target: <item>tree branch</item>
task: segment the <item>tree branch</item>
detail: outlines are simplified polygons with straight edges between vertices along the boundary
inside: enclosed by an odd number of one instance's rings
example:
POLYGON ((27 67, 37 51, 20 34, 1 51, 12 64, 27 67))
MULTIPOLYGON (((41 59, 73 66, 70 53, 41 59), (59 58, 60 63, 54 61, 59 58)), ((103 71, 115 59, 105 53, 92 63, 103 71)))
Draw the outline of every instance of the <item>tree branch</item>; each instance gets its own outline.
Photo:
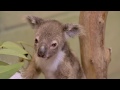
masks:
POLYGON ((94 79, 107 78, 107 73, 108 65, 110 61, 111 55, 111 49, 107 48, 105 48, 105 33, 106 21, 108 12, 106 11, 82 11, 80 14, 80 24, 84 26, 86 32, 86 36, 81 37, 79 38, 80 42, 81 57, 82 63, 82 64, 86 77, 90 79, 94 79))

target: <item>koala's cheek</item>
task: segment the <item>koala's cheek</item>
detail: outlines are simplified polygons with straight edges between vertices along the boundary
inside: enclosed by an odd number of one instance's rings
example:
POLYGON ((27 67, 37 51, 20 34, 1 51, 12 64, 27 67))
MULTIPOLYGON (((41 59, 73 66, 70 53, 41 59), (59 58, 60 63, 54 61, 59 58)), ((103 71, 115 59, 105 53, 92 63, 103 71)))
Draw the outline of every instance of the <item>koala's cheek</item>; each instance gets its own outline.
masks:
POLYGON ((53 50, 52 53, 53 55, 57 54, 57 50, 53 50))
POLYGON ((46 57, 52 57, 54 55, 52 51, 48 51, 47 50, 46 57))

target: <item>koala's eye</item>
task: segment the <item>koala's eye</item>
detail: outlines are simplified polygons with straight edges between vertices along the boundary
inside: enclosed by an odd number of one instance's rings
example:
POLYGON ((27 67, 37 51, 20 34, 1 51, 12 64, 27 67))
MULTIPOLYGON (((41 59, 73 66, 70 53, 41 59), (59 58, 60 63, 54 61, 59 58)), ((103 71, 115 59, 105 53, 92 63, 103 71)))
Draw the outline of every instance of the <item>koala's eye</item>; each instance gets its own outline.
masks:
POLYGON ((38 41, 39 40, 35 39, 35 43, 38 43, 38 41))
POLYGON ((51 48, 53 48, 57 47, 58 44, 57 41, 52 41, 51 46, 51 48))

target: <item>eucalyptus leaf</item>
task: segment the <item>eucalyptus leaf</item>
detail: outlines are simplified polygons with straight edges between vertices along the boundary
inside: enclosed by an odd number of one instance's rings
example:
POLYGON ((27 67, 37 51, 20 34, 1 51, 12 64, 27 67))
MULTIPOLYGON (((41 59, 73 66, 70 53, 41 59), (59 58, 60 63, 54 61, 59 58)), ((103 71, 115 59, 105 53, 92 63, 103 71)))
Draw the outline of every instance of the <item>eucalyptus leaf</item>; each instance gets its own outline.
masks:
POLYGON ((0 66, 0 79, 8 79, 18 71, 24 64, 25 63, 16 63, 18 64, 14 64, 5 66, 0 66))
POLYGON ((6 42, 4 42, 1 46, 5 48, 14 50, 22 54, 28 54, 28 52, 26 51, 21 47, 15 43, 8 41, 6 42))
POLYGON ((1 49, 0 52, 0 54, 9 55, 17 56, 25 59, 29 59, 26 57, 24 57, 26 56, 18 52, 11 49, 1 49))

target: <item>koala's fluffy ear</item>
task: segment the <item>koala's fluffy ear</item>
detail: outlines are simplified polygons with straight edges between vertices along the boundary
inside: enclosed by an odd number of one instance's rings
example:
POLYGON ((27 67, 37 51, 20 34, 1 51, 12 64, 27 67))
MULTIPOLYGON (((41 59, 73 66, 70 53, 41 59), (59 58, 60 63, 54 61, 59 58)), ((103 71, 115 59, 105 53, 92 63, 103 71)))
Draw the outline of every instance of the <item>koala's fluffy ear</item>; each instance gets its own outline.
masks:
POLYGON ((63 28, 65 35, 66 40, 67 38, 76 36, 77 35, 85 35, 85 30, 84 32, 83 26, 82 26, 78 24, 65 24, 63 28))
POLYGON ((27 16, 26 18, 28 22, 32 27, 33 29, 37 29, 40 25, 43 21, 44 22, 45 21, 41 18, 34 16, 27 16))

